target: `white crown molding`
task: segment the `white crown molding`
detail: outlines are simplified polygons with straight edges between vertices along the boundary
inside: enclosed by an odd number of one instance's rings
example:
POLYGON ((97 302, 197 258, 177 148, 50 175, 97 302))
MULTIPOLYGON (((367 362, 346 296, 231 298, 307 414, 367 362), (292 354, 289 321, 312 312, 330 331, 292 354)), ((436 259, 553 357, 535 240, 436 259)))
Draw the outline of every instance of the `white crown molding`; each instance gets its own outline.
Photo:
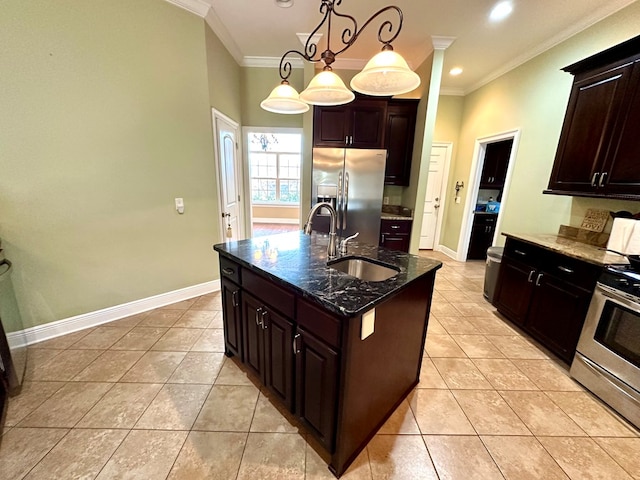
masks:
POLYGON ((206 22, 211 28, 215 34, 216 34, 227 50, 239 65, 242 65, 243 59, 243 54, 226 27, 215 12, 213 8, 210 8, 208 12, 204 18, 206 22))
POLYGON ((431 36, 433 48, 436 50, 445 50, 455 41, 457 37, 449 36, 431 36))
MULTIPOLYGON (((275 68, 278 68, 282 57, 267 57, 245 56, 240 64, 243 67, 275 68)), ((304 68, 304 62, 301 58, 292 56, 288 60, 290 61, 292 68, 304 68)))
POLYGON ((203 18, 206 16, 211 6, 207 3, 201 0, 165 0, 167 2, 177 6, 197 15, 203 18))
POLYGON ((565 41, 588 28, 621 10, 629 5, 621 5, 619 8, 604 15, 602 11, 606 9, 594 9, 589 16, 574 24, 569 28, 561 32, 512 60, 499 69, 492 72, 465 90, 465 95, 469 94, 530 60, 565 41))
POLYGON ((167 305, 220 290, 221 286, 220 280, 216 280, 180 289, 92 312, 29 328, 21 331, 9 333, 7 337, 9 345, 13 348, 29 345, 81 330, 110 322, 167 305))
POLYGON ((449 88, 443 87, 445 88, 441 88, 439 93, 440 95, 457 96, 465 96, 465 91, 464 89, 456 88, 449 88))

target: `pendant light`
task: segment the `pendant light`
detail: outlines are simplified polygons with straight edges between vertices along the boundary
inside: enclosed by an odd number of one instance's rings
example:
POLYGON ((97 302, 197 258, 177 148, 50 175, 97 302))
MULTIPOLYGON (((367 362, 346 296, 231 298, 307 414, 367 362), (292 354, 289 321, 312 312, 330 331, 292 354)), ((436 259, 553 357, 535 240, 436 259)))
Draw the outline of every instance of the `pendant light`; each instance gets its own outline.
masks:
POLYGON ((364 94, 378 96, 390 96, 412 91, 420 85, 420 78, 415 72, 411 71, 403 57, 394 51, 391 44, 397 37, 402 27, 403 19, 402 11, 397 6, 387 6, 376 12, 359 28, 354 17, 335 11, 335 6, 341 4, 342 0, 321 0, 320 12, 324 17, 309 36, 304 47, 304 52, 293 50, 286 51, 280 60, 279 73, 282 81, 261 104, 262 108, 271 112, 284 114, 303 113, 308 110, 308 104, 325 106, 347 104, 356 97, 332 70, 331 66, 337 56, 353 45, 361 33, 372 21, 385 12, 392 11, 397 13, 399 22, 396 29, 390 20, 383 21, 378 30, 378 39, 383 45, 382 50, 369 61, 363 70, 352 79, 350 85, 353 90, 364 94), (310 62, 324 62, 324 69, 313 78, 306 89, 298 95, 297 91, 289 85, 288 80, 292 70, 291 62, 285 59, 289 54, 295 54, 310 62), (330 49, 332 14, 349 20, 353 25, 344 29, 340 38, 343 45, 336 53, 330 49), (317 45, 312 42, 313 37, 326 22, 327 26, 327 48, 317 57, 317 45), (383 39, 383 31, 391 36, 387 39, 383 39), (303 110, 300 103, 307 105, 307 109, 303 110))

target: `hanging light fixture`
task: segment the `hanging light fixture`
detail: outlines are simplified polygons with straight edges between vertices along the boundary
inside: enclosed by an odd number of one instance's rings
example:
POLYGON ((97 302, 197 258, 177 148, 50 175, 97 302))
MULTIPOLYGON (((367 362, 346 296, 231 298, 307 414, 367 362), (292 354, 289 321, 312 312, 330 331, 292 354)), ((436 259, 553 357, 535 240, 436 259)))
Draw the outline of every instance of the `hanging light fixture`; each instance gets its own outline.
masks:
POLYGON ((352 89, 364 94, 378 96, 390 96, 412 91, 420 85, 420 78, 415 72, 411 71, 403 57, 394 51, 391 44, 397 37, 402 27, 403 19, 402 11, 396 6, 387 6, 376 12, 359 28, 356 20, 352 16, 336 12, 335 7, 341 4, 343 0, 321 0, 320 12, 323 16, 322 20, 309 36, 304 47, 304 52, 293 50, 286 51, 280 60, 279 73, 282 81, 261 104, 262 108, 271 112, 288 114, 303 113, 309 109, 308 105, 339 105, 348 103, 354 99, 355 95, 333 71, 331 66, 335 61, 336 57, 354 44, 361 33, 372 21, 387 11, 395 11, 400 19, 396 30, 391 20, 384 20, 378 30, 378 41, 383 45, 382 50, 372 58, 361 72, 354 76, 350 84, 352 89), (299 94, 288 82, 292 69, 291 62, 285 58, 291 54, 295 54, 312 63, 324 62, 324 69, 313 78, 306 89, 299 94), (334 13, 337 17, 348 19, 353 25, 344 29, 340 39, 342 43, 341 48, 335 52, 330 49, 332 18, 334 13), (317 57, 317 45, 312 42, 313 37, 326 22, 327 26, 327 48, 317 57), (391 36, 387 39, 383 38, 385 34, 391 36))

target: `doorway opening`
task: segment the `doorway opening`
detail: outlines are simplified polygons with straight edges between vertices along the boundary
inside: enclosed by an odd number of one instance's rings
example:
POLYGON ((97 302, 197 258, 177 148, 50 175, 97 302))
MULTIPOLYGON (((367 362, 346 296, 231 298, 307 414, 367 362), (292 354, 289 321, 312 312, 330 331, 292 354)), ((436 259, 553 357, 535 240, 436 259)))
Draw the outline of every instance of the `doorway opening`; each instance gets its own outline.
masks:
POLYGON ((255 237, 299 230, 300 216, 300 194, 301 184, 300 179, 302 155, 302 129, 251 127, 244 127, 244 134, 247 156, 248 185, 250 208, 252 237, 255 237))
POLYGON ((469 181, 470 193, 467 198, 458 248, 458 260, 485 260, 487 249, 495 244, 499 234, 502 216, 506 204, 509 188, 520 132, 516 130, 476 140, 476 146, 474 152, 474 160, 469 181))

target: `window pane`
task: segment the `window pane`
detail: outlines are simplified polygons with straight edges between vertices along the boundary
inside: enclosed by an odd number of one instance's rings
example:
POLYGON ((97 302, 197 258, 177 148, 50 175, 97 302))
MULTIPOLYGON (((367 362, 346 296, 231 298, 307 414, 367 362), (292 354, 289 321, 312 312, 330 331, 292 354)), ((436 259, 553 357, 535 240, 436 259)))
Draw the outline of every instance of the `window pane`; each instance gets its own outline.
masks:
POLYGON ((268 202, 272 202, 276 200, 276 181, 271 179, 257 179, 253 178, 251 182, 252 188, 252 201, 258 203, 268 202))
POLYGON ((280 180, 280 201, 288 203, 298 203, 300 198, 299 191, 299 181, 295 180, 280 180))

